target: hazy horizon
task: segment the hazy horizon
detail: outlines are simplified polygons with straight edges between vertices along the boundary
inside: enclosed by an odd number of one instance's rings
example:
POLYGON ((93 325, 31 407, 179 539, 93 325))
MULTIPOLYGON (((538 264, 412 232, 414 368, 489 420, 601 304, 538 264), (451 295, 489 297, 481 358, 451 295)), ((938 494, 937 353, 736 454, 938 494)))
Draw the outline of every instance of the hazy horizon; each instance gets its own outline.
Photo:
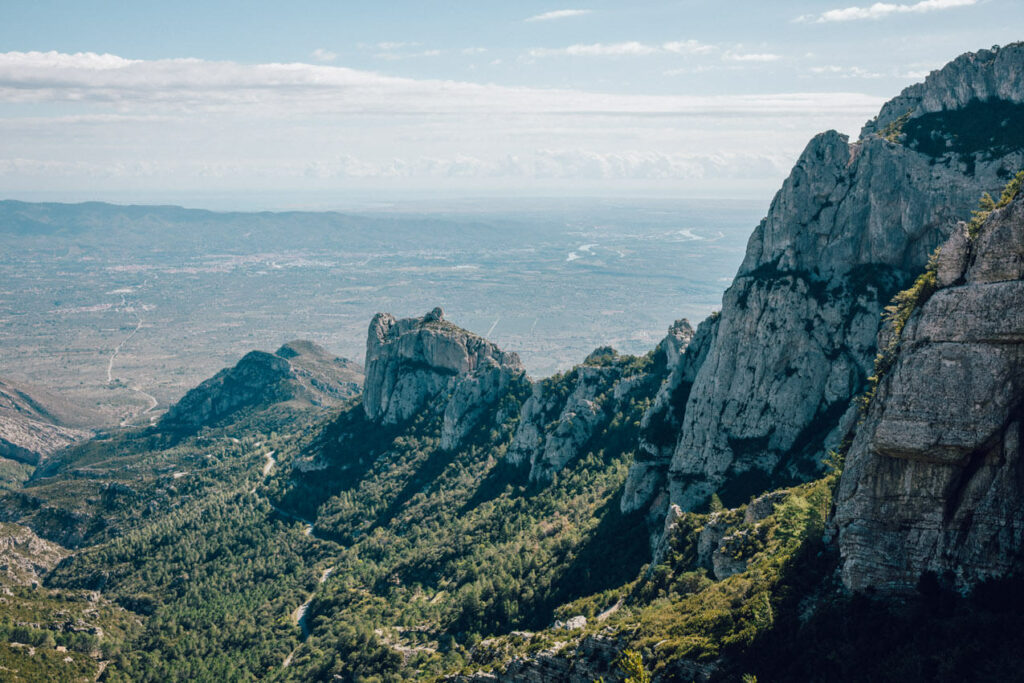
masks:
POLYGON ((398 2, 379 7, 308 1, 298 9, 266 2, 182 3, 164 7, 109 6, 61 1, 7 4, 0 15, 0 196, 68 201, 101 199, 144 204, 168 196, 175 203, 236 208, 328 207, 333 193, 379 202, 423 195, 465 196, 722 197, 770 198, 812 135, 832 128, 854 137, 885 101, 960 53, 1014 40, 1024 6, 1011 0, 933 0, 848 6, 846 2, 735 3, 727 23, 713 4, 647 0, 624 6, 605 0, 566 8, 536 1, 454 7, 447 4, 398 2))

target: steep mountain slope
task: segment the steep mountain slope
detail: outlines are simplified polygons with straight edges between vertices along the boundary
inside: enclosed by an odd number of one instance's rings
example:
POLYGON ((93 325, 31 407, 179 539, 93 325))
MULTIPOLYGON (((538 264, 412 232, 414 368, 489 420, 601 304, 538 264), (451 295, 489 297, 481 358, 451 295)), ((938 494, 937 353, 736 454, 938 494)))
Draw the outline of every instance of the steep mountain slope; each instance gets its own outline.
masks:
MULTIPOLYGON (((972 148, 915 149, 921 139, 956 140, 967 131, 948 128, 953 114, 968 107, 997 108, 1005 123, 997 130, 1016 131, 1024 124, 1024 109, 1006 106, 1024 100, 1020 77, 1024 56, 1024 44, 962 57, 889 103, 855 143, 832 131, 813 138, 749 241, 746 257, 723 300, 723 306, 707 345, 691 347, 701 362, 682 357, 693 377, 681 418, 681 427, 673 448, 647 448, 648 462, 637 466, 630 478, 623 510, 636 509, 656 500, 655 515, 662 514, 666 500, 688 511, 700 507, 716 492, 732 506, 769 487, 812 478, 819 472, 821 455, 838 444, 857 416, 850 400, 864 389, 875 353, 879 314, 886 302, 924 267, 930 253, 949 236, 958 219, 965 219, 983 191, 997 191, 1024 162, 1023 140, 997 132, 972 148), (654 487, 651 473, 668 470, 667 480, 654 487)), ((978 111, 958 122, 966 126, 978 111)))
MULTIPOLYGON (((1024 564, 1020 458, 1024 199, 1013 200, 1018 181, 966 226, 956 227, 985 188, 1003 187, 1024 158, 1016 137, 1016 99, 1000 83, 1015 83, 1024 47, 968 55, 901 96, 855 144, 829 132, 813 140, 757 230, 721 312, 696 327, 679 320, 655 350, 636 358, 602 346, 566 373, 531 382, 516 356, 446 320, 440 308, 416 319, 377 314, 367 330, 365 393, 343 401, 356 369, 305 343, 291 343, 274 354, 255 352, 192 391, 158 425, 106 434, 45 463, 25 488, 0 495, 0 515, 73 550, 47 577, 44 591, 100 591, 106 607, 118 606, 138 625, 103 643, 106 680, 564 680, 623 679, 648 667, 657 680, 893 680, 987 680, 1019 677, 1024 588, 1011 575, 1024 564), (820 475, 832 446, 846 454, 846 470, 820 475), (872 400, 863 421, 853 397, 867 389, 872 400), (964 127, 970 119, 995 128, 988 137, 964 127), (955 97, 931 92, 958 82, 955 97), (944 242, 938 261, 926 269, 930 253, 944 242), (886 596, 877 602, 850 589, 886 596)), ((16 616, 35 608, 37 597, 19 594, 16 616)), ((39 628, 24 636, 46 641, 39 628)))
POLYGON ((224 420, 245 409, 257 409, 284 402, 307 406, 336 405, 358 393, 363 379, 362 368, 354 362, 334 356, 312 342, 299 340, 285 345, 273 354, 260 351, 251 351, 233 367, 222 371, 190 391, 161 418, 160 426, 163 431, 189 433, 224 420))

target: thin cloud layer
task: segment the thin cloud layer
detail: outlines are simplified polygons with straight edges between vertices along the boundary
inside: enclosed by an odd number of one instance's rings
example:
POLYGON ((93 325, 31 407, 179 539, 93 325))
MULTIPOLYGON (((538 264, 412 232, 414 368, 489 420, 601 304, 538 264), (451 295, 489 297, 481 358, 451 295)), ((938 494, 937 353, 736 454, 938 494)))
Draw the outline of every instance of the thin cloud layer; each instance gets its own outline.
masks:
POLYGON ((524 21, 529 22, 535 22, 548 21, 585 15, 590 14, 592 10, 586 9, 564 9, 545 12, 529 17, 524 21))
POLYGON ((327 50, 321 48, 317 48, 309 55, 314 61, 322 63, 327 63, 336 61, 338 56, 337 53, 327 50))
MULTIPOLYGON (((799 92, 758 95, 640 95, 493 85, 451 80, 398 78, 334 65, 295 63, 251 64, 193 59, 137 60, 108 54, 11 52, 0 54, 0 177, 8 191, 36 187, 47 178, 60 178, 63 187, 289 189, 350 187, 355 182, 391 188, 481 185, 494 188, 623 187, 618 181, 669 187, 710 187, 742 180, 775 186, 812 133, 831 126, 853 131, 878 109, 882 99, 854 93, 799 92)), ((676 54, 703 51, 702 44, 681 41, 658 48, 676 54)))
POLYGON ((827 11, 819 15, 806 15, 798 17, 797 21, 811 21, 819 23, 841 22, 882 18, 895 14, 923 13, 968 6, 976 5, 979 0, 922 0, 912 4, 899 4, 878 2, 866 7, 855 6, 827 11))
MULTIPOLYGON (((264 105, 263 114, 273 114, 275 106, 284 106, 290 116, 300 112, 465 114, 478 113, 673 114, 716 112, 780 113, 805 110, 844 111, 879 99, 845 93, 693 96, 607 94, 582 91, 499 86, 457 81, 399 78, 343 67, 297 63, 249 65, 193 59, 131 60, 108 54, 76 53, 7 52, 0 55, 0 102, 11 104, 65 102, 133 108, 204 109, 224 110, 228 106, 264 105)), ((600 47, 622 55, 645 47, 627 43, 600 47)))

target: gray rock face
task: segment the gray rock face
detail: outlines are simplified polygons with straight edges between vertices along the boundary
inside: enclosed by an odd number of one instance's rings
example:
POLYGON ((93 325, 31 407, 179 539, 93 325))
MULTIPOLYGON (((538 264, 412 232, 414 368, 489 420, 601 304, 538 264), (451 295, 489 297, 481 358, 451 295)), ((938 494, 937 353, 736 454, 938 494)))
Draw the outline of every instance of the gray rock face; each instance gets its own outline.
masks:
POLYGON ((56 544, 42 539, 26 527, 20 525, 0 522, 0 584, 30 586, 34 584, 42 585, 45 576, 65 557, 69 554, 67 550, 56 544))
POLYGON ((909 111, 913 118, 929 113, 959 109, 973 100, 983 101, 997 99, 1019 103, 1024 102, 1024 43, 1015 43, 1004 47, 963 54, 940 70, 934 71, 921 83, 909 86, 900 95, 884 105, 878 117, 865 125, 861 133, 862 138, 878 132, 909 111))
POLYGON ((528 656, 515 658, 508 662, 503 671, 494 674, 482 672, 466 676, 454 676, 447 680, 459 683, 485 683, 492 682, 513 683, 546 683, 552 681, 563 681, 567 683, 591 683, 596 680, 603 680, 615 671, 613 663, 621 652, 621 646, 615 638, 601 635, 593 635, 582 638, 579 643, 557 642, 551 647, 528 656))
POLYGON ((622 513, 628 513, 648 507, 658 513, 663 512, 667 504, 666 487, 668 469, 678 436, 686 403, 696 374, 703 362, 715 333, 717 318, 709 318, 703 322, 695 333, 687 320, 680 320, 673 324, 668 333, 655 350, 656 355, 665 365, 667 375, 650 407, 644 413, 636 458, 627 478, 620 504, 622 513), (660 500, 651 502, 659 494, 660 500))
POLYGON ((912 315, 902 333, 897 361, 881 383, 867 415, 852 444, 840 485, 836 512, 844 583, 850 588, 901 592, 913 590, 922 574, 931 571, 948 584, 964 590, 985 578, 1003 576, 1024 567, 1024 512, 1022 443, 1024 439, 1024 201, 1018 200, 993 214, 973 243, 955 235, 943 248, 940 264, 945 285, 912 315))
MULTIPOLYGON (((930 253, 950 235, 958 220, 966 218, 983 191, 995 191, 1005 184, 1007 170, 1024 166, 1024 157, 1018 149, 1001 157, 981 150, 968 161, 940 160, 872 134, 853 144, 834 131, 813 138, 749 241, 744 262, 724 298, 721 313, 690 387, 669 466, 668 501, 688 511, 704 504, 710 494, 717 491, 727 506, 734 506, 767 489, 812 478, 818 473, 820 457, 840 442, 857 418, 850 400, 864 389, 876 350, 879 315, 884 305, 923 268, 930 253)), ((961 59, 930 79, 937 84, 946 77, 992 84, 1024 63, 1024 52, 1014 47, 996 58, 961 59)), ((638 462, 622 507, 629 510, 649 498, 653 509, 664 510, 665 499, 655 490, 654 459, 638 462)))
POLYGON ((492 343, 444 320, 443 311, 437 308, 421 318, 396 319, 390 314, 378 313, 369 326, 366 357, 366 379, 363 397, 364 409, 368 418, 382 424, 395 424, 409 419, 425 410, 443 411, 442 448, 453 449, 470 429, 477 424, 484 411, 506 392, 510 385, 524 376, 522 363, 516 354, 502 351, 492 343))
POLYGON ((564 381, 545 380, 534 384, 533 393, 521 407, 520 420, 506 455, 507 461, 518 466, 529 465, 529 481, 550 481, 553 475, 578 456, 582 449, 608 417, 608 412, 600 397, 612 394, 610 402, 614 404, 617 385, 622 376, 622 369, 616 366, 594 366, 583 364, 569 372, 564 381), (566 382, 570 390, 565 394, 566 382))
POLYGON ((52 454, 78 441, 89 437, 91 432, 63 427, 27 418, 13 418, 0 415, 0 458, 8 458, 32 465, 37 465, 52 454))

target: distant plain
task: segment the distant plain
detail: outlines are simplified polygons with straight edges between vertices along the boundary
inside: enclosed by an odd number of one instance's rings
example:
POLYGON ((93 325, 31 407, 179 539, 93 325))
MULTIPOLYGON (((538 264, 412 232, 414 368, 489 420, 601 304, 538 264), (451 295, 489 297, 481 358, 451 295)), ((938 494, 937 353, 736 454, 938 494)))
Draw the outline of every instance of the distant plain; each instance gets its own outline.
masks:
POLYGON ((543 377, 573 366, 599 345, 611 345, 621 352, 644 353, 654 347, 672 321, 685 316, 695 325, 718 305, 742 258, 747 238, 767 209, 767 201, 548 200, 474 201, 432 207, 355 213, 217 213, 173 207, 0 203, 0 376, 54 389, 87 406, 101 409, 114 421, 151 418, 193 386, 254 348, 272 351, 291 339, 306 338, 362 363, 367 323, 377 310, 409 317, 443 305, 450 320, 520 354, 531 376, 543 377))

